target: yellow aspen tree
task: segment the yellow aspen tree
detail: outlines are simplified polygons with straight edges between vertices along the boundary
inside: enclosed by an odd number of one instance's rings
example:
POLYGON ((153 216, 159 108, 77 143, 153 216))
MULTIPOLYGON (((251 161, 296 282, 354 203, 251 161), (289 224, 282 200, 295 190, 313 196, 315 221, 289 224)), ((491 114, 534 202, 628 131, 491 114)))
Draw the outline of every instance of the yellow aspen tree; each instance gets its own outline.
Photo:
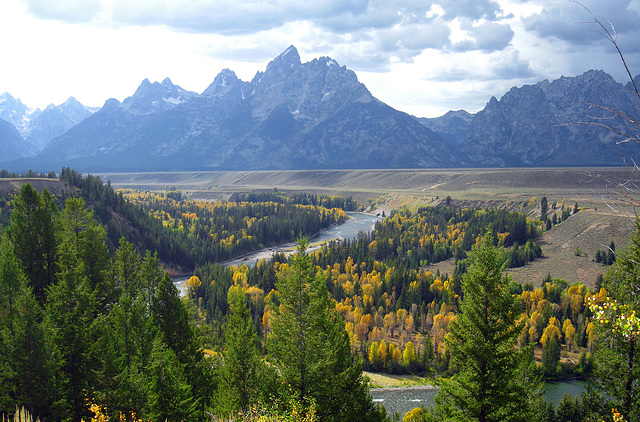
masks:
POLYGON ((187 282, 187 284, 192 291, 196 291, 202 284, 201 280, 197 276, 193 275, 187 282))
POLYGON ((586 329, 586 333, 588 336, 588 348, 589 352, 593 352, 593 348, 594 342, 596 338, 595 332, 596 326, 593 322, 589 322, 586 329))
POLYGON ((386 363, 388 359, 388 348, 387 344, 383 339, 380 343, 378 350, 380 359, 383 363, 386 363))
MULTIPOLYGON (((368 329, 368 325, 361 322, 357 324, 356 324, 354 329, 353 330, 354 333, 357 338, 357 340, 364 344, 365 340, 367 339, 368 329)), ((349 322, 348 323, 349 325, 350 323, 353 328, 353 323, 349 322)))
POLYGON ((400 362, 402 358, 402 354, 400 349, 399 347, 394 349, 392 357, 395 362, 400 362))
POLYGON ((356 306, 353 312, 353 321, 356 325, 357 324, 360 322, 362 315, 362 309, 356 306))
POLYGON ((371 364, 375 364, 375 363, 380 361, 379 346, 378 342, 374 342, 370 344, 368 355, 368 359, 371 364))
POLYGON ((396 313, 397 322, 398 321, 404 321, 407 316, 408 313, 406 309, 398 309, 396 313))
POLYGON ((563 332, 565 336, 565 342, 569 350, 573 349, 574 337, 576 329, 570 319, 566 319, 563 324, 563 332))
POLYGON ((416 360, 415 349, 413 344, 410 340, 406 345, 403 354, 403 359, 406 365, 409 365, 416 360))
POLYGON ((404 321, 405 327, 405 328, 409 334, 410 333, 413 331, 414 323, 414 319, 413 315, 408 315, 404 321))
POLYGON ((528 328, 530 329, 528 330, 529 334, 529 342, 532 343, 537 343, 539 339, 539 334, 537 330, 535 325, 528 328))
POLYGON ((384 327, 387 331, 388 335, 392 336, 394 327, 395 327, 395 315, 393 312, 386 315, 385 314, 384 321, 384 327))
MULTIPOLYGON (((540 340, 541 344, 542 342, 543 347, 546 347, 547 343, 550 339, 551 337, 555 337, 558 341, 560 337, 560 329, 555 325, 556 324, 551 322, 551 318, 550 320, 549 323, 545 329, 540 340)), ((551 317, 554 319, 555 321, 555 317, 551 317)))
POLYGON ((393 359, 393 356, 394 352, 396 349, 395 345, 393 343, 389 343, 388 348, 388 358, 389 360, 393 359))
POLYGON ((383 334, 381 330, 377 327, 374 327, 368 335, 368 340, 370 343, 374 341, 378 341, 379 339, 383 338, 383 334))

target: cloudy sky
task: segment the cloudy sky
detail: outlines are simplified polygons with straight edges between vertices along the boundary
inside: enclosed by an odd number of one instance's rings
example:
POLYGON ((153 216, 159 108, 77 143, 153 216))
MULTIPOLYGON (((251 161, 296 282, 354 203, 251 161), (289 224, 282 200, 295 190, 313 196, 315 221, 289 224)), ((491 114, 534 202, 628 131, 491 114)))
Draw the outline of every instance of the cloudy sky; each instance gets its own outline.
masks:
MULTIPOLYGON (((27 106, 42 108, 51 103, 60 104, 72 95, 85 105, 100 106, 109 98, 123 99, 131 95, 144 78, 160 81, 167 77, 183 88, 201 93, 222 69, 228 68, 247 81, 290 45, 296 45, 303 62, 327 55, 353 70, 374 96, 397 109, 419 116, 436 117, 453 108, 477 113, 493 95, 499 98, 511 87, 564 76, 574 76, 591 69, 603 69, 622 83, 626 76, 613 48, 598 34, 589 12, 571 0, 128 0, 0 0, 0 90, 21 99, 27 106)), ((613 25, 620 45, 634 74, 640 73, 640 0, 584 0, 580 2, 602 21, 613 25)))

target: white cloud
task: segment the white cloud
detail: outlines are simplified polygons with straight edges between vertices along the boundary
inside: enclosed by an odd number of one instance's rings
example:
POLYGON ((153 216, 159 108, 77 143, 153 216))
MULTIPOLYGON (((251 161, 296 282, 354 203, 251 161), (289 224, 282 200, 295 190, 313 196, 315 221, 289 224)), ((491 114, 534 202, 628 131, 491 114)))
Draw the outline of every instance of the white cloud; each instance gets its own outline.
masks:
MULTIPOLYGON (((142 79, 161 80, 168 77, 186 89, 201 92, 223 68, 232 69, 242 80, 249 80, 292 43, 298 48, 303 62, 327 55, 353 70, 375 96, 397 108, 424 116, 461 108, 476 112, 493 95, 499 97, 511 87, 544 79, 576 75, 592 68, 602 68, 620 81, 625 75, 611 46, 594 32, 594 25, 576 23, 592 19, 577 3, 566 0, 319 0, 308 3, 292 0, 4 0, 0 1, 0 54, 5 65, 0 68, 0 92, 8 91, 32 107, 63 102, 70 94, 90 105, 101 105, 110 96, 121 100, 133 93, 142 79)), ((621 47, 635 73, 640 72, 640 0, 583 0, 596 16, 615 25, 621 47)))
POLYGON ((40 18, 72 23, 88 22, 102 10, 101 0, 23 0, 32 14, 40 18))
POLYGON ((514 35, 514 32, 509 24, 484 21, 479 23, 471 21, 467 19, 459 19, 455 21, 455 27, 458 33, 457 39, 452 44, 452 49, 456 51, 483 50, 489 52, 505 49, 510 43, 514 35))
POLYGON ((610 21, 614 25, 615 31, 620 35, 632 33, 637 34, 639 29, 638 24, 640 20, 640 15, 637 10, 638 0, 584 0, 579 4, 574 1, 562 2, 549 0, 539 2, 544 6, 540 12, 524 19, 526 29, 535 33, 539 36, 545 38, 554 38, 576 44, 588 44, 599 43, 603 37, 598 33, 600 29, 593 21, 591 14, 607 26, 610 21))
POLYGON ((469 18, 474 20, 478 20, 482 19, 491 20, 497 19, 502 13, 501 12, 502 8, 498 2, 491 0, 441 0, 436 1, 442 8, 445 12, 444 17, 451 20, 457 17, 469 18))

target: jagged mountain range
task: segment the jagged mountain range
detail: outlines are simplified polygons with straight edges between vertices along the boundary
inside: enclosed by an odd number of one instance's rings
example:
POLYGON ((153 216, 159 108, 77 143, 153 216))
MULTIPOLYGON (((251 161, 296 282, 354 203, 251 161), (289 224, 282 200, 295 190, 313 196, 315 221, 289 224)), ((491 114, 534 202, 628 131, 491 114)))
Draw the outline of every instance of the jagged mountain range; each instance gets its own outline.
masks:
MULTIPOLYGON (((15 99, 13 112, 9 112, 8 101, 0 102, 0 117, 13 125, 16 130, 0 125, 0 161, 4 167, 20 170, 31 168, 44 171, 67 166, 84 171, 131 171, 374 168, 415 168, 504 166, 620 165, 624 156, 639 158, 640 147, 634 143, 615 144, 621 138, 602 126, 576 123, 603 123, 593 118, 609 116, 608 112, 589 104, 603 105, 637 116, 639 108, 628 90, 604 72, 590 71, 577 77, 547 81, 512 89, 500 99, 492 98, 484 109, 475 114, 454 110, 437 119, 419 119, 394 109, 376 99, 358 79, 354 72, 325 56, 302 64, 297 50, 292 45, 249 82, 242 81, 229 69, 221 71, 202 94, 185 90, 166 79, 160 83, 144 80, 134 94, 122 102, 111 98, 94 114, 72 98, 59 107, 51 106, 41 112, 31 111, 15 99), (61 132, 39 130, 35 123, 46 115, 50 126, 61 132), (66 122, 56 126, 53 121, 66 122)), ((606 120, 611 126, 619 123, 606 120)))

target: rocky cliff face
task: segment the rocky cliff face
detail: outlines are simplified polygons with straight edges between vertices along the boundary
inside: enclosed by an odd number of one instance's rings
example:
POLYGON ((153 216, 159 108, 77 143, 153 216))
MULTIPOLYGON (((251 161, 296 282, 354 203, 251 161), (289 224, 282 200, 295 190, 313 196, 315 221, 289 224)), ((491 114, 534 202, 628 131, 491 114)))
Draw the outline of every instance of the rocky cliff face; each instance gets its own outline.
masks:
MULTIPOLYGON (((528 85, 518 88, 514 87, 499 100, 492 98, 484 109, 473 116, 465 136, 459 133, 454 141, 461 153, 466 153, 469 161, 476 166, 550 166, 601 165, 622 165, 625 157, 639 157, 640 147, 634 143, 618 144, 625 138, 614 132, 634 133, 633 127, 621 120, 614 117, 609 108, 640 118, 638 106, 634 102, 629 90, 602 71, 589 71, 577 77, 564 77, 551 82, 545 80, 534 85, 528 85), (608 124, 614 131, 602 126, 608 124)), ((445 134, 448 127, 433 127, 436 131, 445 134)))

